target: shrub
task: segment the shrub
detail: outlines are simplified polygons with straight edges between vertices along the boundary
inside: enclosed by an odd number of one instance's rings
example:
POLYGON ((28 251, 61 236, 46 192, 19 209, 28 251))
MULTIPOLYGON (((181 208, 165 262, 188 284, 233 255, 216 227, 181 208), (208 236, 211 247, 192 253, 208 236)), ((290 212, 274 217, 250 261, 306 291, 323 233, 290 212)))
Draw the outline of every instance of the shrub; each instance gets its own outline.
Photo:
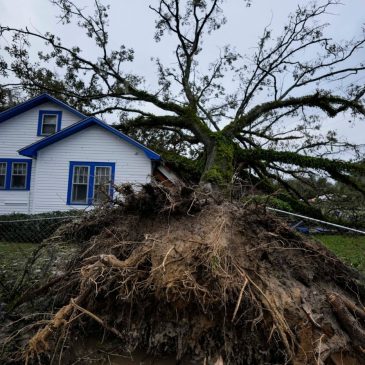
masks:
POLYGON ((0 241, 9 242, 21 242, 38 243, 49 237, 61 224, 70 219, 69 217, 74 217, 78 216, 83 212, 75 210, 64 212, 57 211, 31 215, 15 213, 13 214, 0 216, 0 241))

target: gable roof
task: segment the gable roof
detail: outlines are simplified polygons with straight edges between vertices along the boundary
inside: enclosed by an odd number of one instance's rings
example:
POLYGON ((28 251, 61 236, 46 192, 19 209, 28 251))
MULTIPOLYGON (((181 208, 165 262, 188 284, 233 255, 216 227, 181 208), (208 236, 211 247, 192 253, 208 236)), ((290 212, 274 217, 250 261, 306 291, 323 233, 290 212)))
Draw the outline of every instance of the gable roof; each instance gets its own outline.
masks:
POLYGON ((27 146, 23 148, 18 151, 21 155, 29 157, 36 158, 38 151, 52 144, 70 136, 93 125, 96 125, 115 135, 126 142, 143 151, 148 158, 152 160, 159 160, 161 159, 160 155, 159 155, 128 136, 107 124, 100 120, 94 117, 89 117, 68 127, 48 137, 44 138, 39 141, 27 146))
POLYGON ((86 116, 80 112, 70 106, 59 100, 45 93, 38 96, 18 105, 0 113, 0 123, 29 110, 35 107, 43 104, 47 102, 51 102, 67 110, 82 119, 86 118, 86 116))

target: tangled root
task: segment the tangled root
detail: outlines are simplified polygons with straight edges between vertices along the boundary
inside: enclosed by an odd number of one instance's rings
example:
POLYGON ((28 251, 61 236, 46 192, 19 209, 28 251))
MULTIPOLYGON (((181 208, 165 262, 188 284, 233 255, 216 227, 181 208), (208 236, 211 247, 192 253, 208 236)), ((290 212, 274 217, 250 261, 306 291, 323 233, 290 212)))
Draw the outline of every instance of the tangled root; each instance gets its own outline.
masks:
POLYGON ((361 304, 365 293, 359 275, 341 262, 321 245, 296 234, 281 221, 260 208, 229 202, 218 205, 192 191, 179 201, 159 189, 148 188, 137 194, 129 192, 129 202, 109 211, 95 212, 93 217, 63 229, 67 237, 83 237, 87 240, 78 256, 70 262, 68 268, 71 278, 54 288, 54 296, 62 299, 60 308, 49 323, 30 339, 23 353, 26 364, 42 360, 42 354, 60 355, 66 349, 57 347, 61 339, 67 343, 67 350, 71 360, 73 344, 70 333, 81 337, 92 331, 103 335, 104 331, 117 341, 119 350, 129 352, 140 350, 153 355, 172 354, 180 361, 214 364, 337 364, 340 358, 343 364, 365 364, 363 347, 365 343, 364 329, 365 313, 361 304), (99 230, 96 234, 95 222, 99 222, 99 230))

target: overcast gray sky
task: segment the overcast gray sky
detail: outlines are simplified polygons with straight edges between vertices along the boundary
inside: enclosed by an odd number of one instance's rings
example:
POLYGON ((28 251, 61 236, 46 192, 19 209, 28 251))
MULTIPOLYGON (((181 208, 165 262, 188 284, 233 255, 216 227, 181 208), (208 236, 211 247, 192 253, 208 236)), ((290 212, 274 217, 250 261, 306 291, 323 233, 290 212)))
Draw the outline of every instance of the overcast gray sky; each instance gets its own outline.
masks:
MULTIPOLYGON (((145 77, 148 85, 156 80, 156 68, 150 57, 161 57, 165 64, 174 63, 174 41, 169 38, 157 44, 153 40, 155 16, 149 8, 148 4, 156 4, 158 0, 110 0, 101 2, 111 4, 110 17, 110 26, 111 46, 116 48, 121 44, 134 48, 135 52, 135 61, 129 66, 131 70, 145 77)), ((224 8, 228 21, 227 25, 206 42, 206 63, 210 61, 219 53, 219 48, 228 43, 235 46, 242 53, 248 53, 256 45, 258 38, 262 33, 264 26, 270 23, 272 28, 279 33, 288 18, 288 14, 295 9, 298 4, 305 4, 309 1, 289 0, 254 0, 251 7, 247 8, 242 0, 228 0, 224 8)), ((56 18, 57 9, 46 0, 0 0, 0 23, 18 27, 26 26, 43 32, 48 31, 61 35, 68 45, 78 45, 90 57, 94 56, 93 47, 75 26, 62 27, 56 18)), ((365 22, 365 0, 344 0, 342 5, 336 7, 332 14, 326 15, 326 19, 330 24, 330 34, 337 40, 353 38, 360 35, 362 27, 365 22)), ((324 129, 337 129, 341 135, 347 136, 352 142, 365 144, 365 122, 360 122, 355 125, 350 124, 342 117, 324 123, 324 129)), ((93 0, 75 0, 76 3, 86 7, 92 7, 93 0)))

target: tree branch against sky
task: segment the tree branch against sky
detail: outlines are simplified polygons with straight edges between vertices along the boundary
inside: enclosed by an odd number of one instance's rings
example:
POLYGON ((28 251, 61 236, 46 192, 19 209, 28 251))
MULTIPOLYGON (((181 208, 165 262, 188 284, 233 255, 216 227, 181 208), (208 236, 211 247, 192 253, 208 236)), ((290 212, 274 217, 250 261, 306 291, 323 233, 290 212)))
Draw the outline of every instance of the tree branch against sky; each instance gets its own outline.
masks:
MULTIPOLYGON (((229 20, 225 16, 226 0, 165 0, 153 1, 150 6, 151 15, 155 18, 154 38, 156 42, 174 40, 173 50, 174 60, 167 63, 162 57, 154 57, 158 76, 157 84, 144 78, 143 72, 130 72, 130 63, 134 61, 134 49, 127 47, 128 35, 121 36, 119 49, 110 46, 112 30, 108 29, 109 7, 96 0, 93 11, 69 0, 52 1, 58 9, 60 22, 65 25, 74 24, 94 42, 93 56, 84 53, 81 43, 71 47, 57 34, 39 32, 32 27, 18 28, 8 24, 1 23, 1 34, 8 43, 4 48, 8 54, 1 61, 1 74, 12 78, 10 82, 3 81, 3 88, 20 86, 31 93, 46 91, 67 101, 91 115, 120 112, 121 127, 146 139, 155 136, 167 142, 166 149, 180 143, 184 150, 192 148, 202 161, 201 181, 220 185, 230 182, 234 176, 258 179, 270 190, 273 180, 287 188, 282 178, 286 171, 292 176, 319 171, 360 191, 365 189, 348 174, 363 171, 363 165, 355 163, 362 158, 360 147, 338 139, 334 130, 324 133, 321 127, 324 120, 341 116, 346 124, 349 117, 355 120, 363 120, 365 114, 364 95, 365 58, 363 54, 365 39, 363 29, 359 37, 340 41, 332 39, 325 19, 341 5, 338 0, 328 0, 298 5, 280 31, 273 31, 269 25, 265 27, 256 47, 239 53, 233 45, 221 44, 207 66, 205 50, 206 45, 229 20), (328 155, 352 151, 353 162, 332 160, 328 155), (39 40, 42 44, 36 61, 30 51, 39 40)), ((250 12, 251 3, 246 1, 246 11, 250 12)), ((237 32, 246 33, 245 24, 237 32)))

